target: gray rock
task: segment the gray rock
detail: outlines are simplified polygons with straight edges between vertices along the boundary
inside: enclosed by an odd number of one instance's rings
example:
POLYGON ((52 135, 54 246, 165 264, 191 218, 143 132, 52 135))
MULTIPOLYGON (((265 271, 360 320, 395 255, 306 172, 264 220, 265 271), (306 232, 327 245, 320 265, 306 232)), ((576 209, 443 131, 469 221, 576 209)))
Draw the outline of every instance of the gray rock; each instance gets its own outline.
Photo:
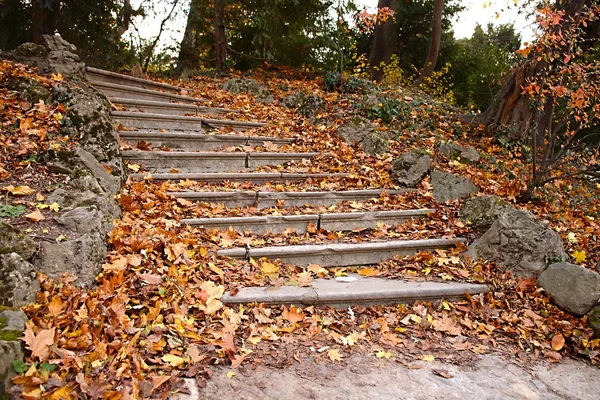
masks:
POLYGON ((589 312, 593 307, 597 306, 600 299, 600 274, 580 266, 564 262, 560 262, 551 265, 538 276, 537 280, 537 284, 541 287, 551 296, 551 300, 558 306, 565 310, 577 315, 583 315, 589 312))
POLYGON ((5 331, 18 331, 23 332, 25 329, 25 323, 28 319, 24 312, 20 310, 14 309, 4 309, 0 314, 0 332, 5 331))
POLYGON ((416 151, 408 153, 404 153, 393 161, 391 169, 391 175, 394 180, 400 184, 409 187, 414 187, 429 173, 431 166, 431 158, 428 156, 416 151))
POLYGON ((0 254, 0 305, 11 307, 21 307, 35 300, 35 294, 39 289, 39 285, 36 279, 36 268, 16 253, 0 254))
POLYGON ((84 235, 76 239, 58 243, 41 242, 41 250, 35 258, 35 263, 37 270, 57 280, 61 275, 66 274, 72 275, 78 278, 78 284, 84 286, 90 285, 95 279, 101 268, 101 263, 104 258, 107 248, 104 235, 97 232, 84 235))
POLYGON ((12 225, 2 221, 0 221, 0 254, 16 253, 25 259, 30 259, 36 250, 36 244, 30 237, 12 225))
MULTIPOLYGON (((79 190, 66 190, 62 188, 58 188, 48 196, 47 201, 50 205, 55 202, 64 210, 72 210, 79 207, 94 207, 101 213, 102 229, 105 234, 112 228, 112 221, 120 217, 121 210, 119 205, 112 195, 105 193, 100 189, 99 193, 88 190, 81 191, 79 190)), ((96 180, 90 177, 93 180, 79 180, 78 183, 90 183, 96 180)), ((73 186, 76 181, 72 181, 73 186)))
POLYGON ((7 85, 8 89, 18 92, 21 100, 27 101, 33 104, 38 103, 41 99, 46 103, 48 103, 51 97, 51 92, 41 83, 34 79, 26 77, 17 77, 10 80, 7 85))
POLYGON ((24 352, 20 341, 8 341, 0 340, 0 393, 3 399, 14 398, 21 398, 19 397, 10 397, 10 388, 13 387, 12 378, 17 375, 13 367, 13 360, 22 360, 24 357, 24 352))
POLYGON ((478 192, 478 188, 468 179, 450 173, 435 171, 431 173, 431 184, 433 188, 433 196, 436 201, 442 203, 450 200, 454 200, 467 197, 471 194, 475 194, 478 192))
POLYGON ((297 110, 296 112, 308 118, 314 118, 318 112, 325 110, 325 103, 320 97, 315 94, 308 95, 302 92, 299 92, 292 95, 286 97, 282 100, 282 104, 288 108, 297 110))
POLYGON ((255 99, 259 102, 268 104, 273 103, 274 99, 270 91, 265 87, 256 81, 257 80, 249 79, 232 78, 227 81, 222 85, 223 89, 233 94, 246 93, 254 95, 255 99))
POLYGON ((497 220, 501 212, 510 206, 507 202, 497 196, 491 196, 487 195, 485 196, 473 197, 465 200, 460 210, 459 214, 460 218, 475 229, 480 231, 484 231, 490 228, 493 223, 497 220))
POLYGON ((528 211, 507 208, 501 212, 498 218, 487 232, 469 246, 468 253, 471 258, 475 259, 482 258, 486 260, 494 261, 505 268, 511 271, 517 276, 527 278, 538 275, 546 269, 548 260, 563 260, 567 257, 560 238, 557 233, 538 220, 528 211))
POLYGON ((103 213, 93 206, 88 207, 78 207, 72 210, 68 211, 57 217, 54 219, 59 223, 63 225, 67 228, 79 234, 82 234, 94 232, 102 230, 103 213))
POLYGON ((473 163, 477 162, 479 160, 480 156, 476 149, 472 146, 463 146, 457 145, 453 143, 442 143, 439 147, 439 151, 448 158, 454 160, 465 161, 473 163))
POLYGON ((80 147, 75 150, 75 154, 87 168, 98 182, 101 188, 106 192, 114 194, 118 194, 120 192, 121 184, 121 179, 108 173, 106 169, 102 166, 92 154, 80 147))
POLYGON ((588 324, 593 331, 594 333, 594 338, 600 338, 600 306, 596 306, 587 314, 588 320, 588 324))
POLYGON ((389 141, 387 137, 376 130, 376 126, 366 119, 358 117, 353 119, 339 127, 336 133, 343 138, 347 143, 352 144, 356 143, 361 144, 364 152, 371 155, 383 154, 389 150, 389 141))

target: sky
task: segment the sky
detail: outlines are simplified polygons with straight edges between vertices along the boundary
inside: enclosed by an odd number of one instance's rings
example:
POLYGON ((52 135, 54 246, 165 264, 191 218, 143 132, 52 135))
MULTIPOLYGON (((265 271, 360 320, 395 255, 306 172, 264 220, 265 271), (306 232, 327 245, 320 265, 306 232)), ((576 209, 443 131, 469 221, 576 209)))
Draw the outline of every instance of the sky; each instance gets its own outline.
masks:
MULTIPOLYGON (((453 22, 453 29, 456 38, 462 38, 471 36, 477 23, 485 27, 490 22, 494 24, 507 23, 514 23, 517 32, 521 32, 522 41, 531 41, 533 37, 533 22, 518 13, 518 9, 513 5, 519 0, 465 0, 461 2, 465 7, 465 11, 459 13, 453 22)), ((185 27, 187 8, 190 0, 185 0, 179 8, 175 18, 168 24, 159 47, 163 48, 174 43, 180 43, 185 27)), ((147 38, 153 37, 158 33, 161 20, 159 16, 154 19, 146 19, 139 27, 141 34, 147 38)), ((372 13, 376 8, 378 0, 355 0, 357 5, 366 7, 372 13)), ((157 11, 159 15, 165 15, 170 11, 158 1, 157 11)), ((131 4, 135 7, 143 0, 132 0, 131 4)))

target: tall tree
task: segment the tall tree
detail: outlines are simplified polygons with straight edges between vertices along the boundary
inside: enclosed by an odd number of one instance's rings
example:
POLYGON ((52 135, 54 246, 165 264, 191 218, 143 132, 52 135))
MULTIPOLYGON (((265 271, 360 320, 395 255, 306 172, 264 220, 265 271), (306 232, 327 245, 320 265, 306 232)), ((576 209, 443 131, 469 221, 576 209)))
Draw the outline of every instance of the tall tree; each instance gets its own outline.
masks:
POLYGON ((177 63, 176 72, 179 75, 189 72, 200 66, 200 51, 201 53, 200 42, 201 31, 200 27, 202 23, 202 10, 205 8, 207 0, 191 0, 184 35, 181 44, 177 63))
POLYGON ((38 44, 42 44, 42 36, 46 34, 51 35, 55 33, 57 27, 57 23, 61 6, 61 0, 32 0, 31 6, 32 12, 32 41, 38 44))
MULTIPOLYGON (((383 70, 382 65, 389 63, 392 55, 397 52, 399 23, 395 18, 387 18, 384 23, 377 22, 375 26, 369 54, 369 64, 371 68, 371 80, 380 81, 383 79, 383 70)), ((400 6, 399 0, 378 0, 378 9, 388 8, 396 12, 400 6)))
POLYGON ((415 82, 417 86, 422 83, 424 79, 431 77, 435 68, 439 52, 442 32, 442 17, 444 6, 444 0, 435 0, 434 5, 434 11, 432 27, 431 41, 427 58, 425 65, 419 77, 415 82))
POLYGON ((224 15, 225 0, 214 0, 214 8, 215 16, 214 20, 215 38, 215 49, 216 67, 216 71, 219 75, 223 72, 224 66, 227 56, 227 48, 224 15))

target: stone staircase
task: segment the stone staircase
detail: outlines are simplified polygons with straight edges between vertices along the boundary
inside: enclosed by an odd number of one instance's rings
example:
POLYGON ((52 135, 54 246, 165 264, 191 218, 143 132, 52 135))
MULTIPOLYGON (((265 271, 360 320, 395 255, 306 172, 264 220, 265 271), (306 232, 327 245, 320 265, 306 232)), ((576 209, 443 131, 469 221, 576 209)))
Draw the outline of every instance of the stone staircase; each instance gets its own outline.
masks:
MULTIPOLYGON (((220 186, 222 182, 261 183, 280 183, 345 177, 343 173, 307 173, 288 171, 284 165, 316 157, 317 153, 259 152, 223 151, 233 146, 262 146, 267 143, 280 145, 292 144, 294 139, 251 135, 245 131, 266 125, 262 123, 224 119, 204 118, 203 115, 232 114, 235 110, 203 106, 203 100, 188 96, 178 87, 88 67, 87 76, 91 84, 104 93, 119 110, 113 112, 113 120, 125 129, 120 131, 121 141, 134 146, 143 141, 148 151, 132 150, 123 151, 123 159, 142 166, 148 172, 132 174, 132 179, 141 179, 150 172, 154 181, 196 180, 220 186), (256 166, 278 165, 277 172, 256 172, 256 166), (211 129, 228 127, 232 134, 210 134, 211 129), (168 147, 170 151, 155 150, 168 147)), ((221 300, 227 304, 251 303, 343 306, 406 303, 418 300, 461 299, 466 295, 489 292, 487 285, 456 283, 400 281, 350 274, 346 277, 333 279, 315 279, 309 287, 285 286, 277 288, 261 287, 242 288, 233 295, 227 292, 221 300)), ((316 264, 326 268, 333 267, 374 265, 398 255, 409 255, 423 250, 450 249, 465 239, 440 239, 401 240, 378 238, 378 240, 353 243, 328 242, 323 244, 305 244, 223 249, 217 255, 239 259, 276 259, 300 266, 316 264)), ((397 225, 413 218, 427 218, 432 209, 419 209, 267 216, 255 216, 185 219, 180 222, 190 226, 224 230, 249 231, 255 234, 280 233, 291 227, 300 234, 311 228, 332 231, 351 231, 357 229, 373 229, 379 224, 397 225)), ((343 201, 362 201, 380 197, 381 189, 306 192, 302 191, 218 190, 174 192, 169 194, 186 200, 222 204, 227 207, 254 207, 258 209, 271 207, 330 206, 343 201)), ((388 196, 402 194, 403 190, 388 190, 388 196)))

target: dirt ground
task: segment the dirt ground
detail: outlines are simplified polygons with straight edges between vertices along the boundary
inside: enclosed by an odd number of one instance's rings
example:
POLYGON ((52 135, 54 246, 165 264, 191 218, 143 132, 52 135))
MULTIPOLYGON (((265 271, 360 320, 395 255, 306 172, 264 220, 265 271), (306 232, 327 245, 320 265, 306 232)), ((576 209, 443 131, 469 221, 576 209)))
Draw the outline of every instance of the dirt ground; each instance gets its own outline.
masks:
POLYGON ((392 360, 357 354, 347 358, 343 363, 320 362, 310 359, 283 369, 262 366, 241 368, 234 370, 227 368, 216 369, 204 388, 199 388, 193 378, 185 381, 191 394, 172 396, 173 400, 212 399, 352 399, 401 399, 410 400, 441 399, 445 400, 482 399, 490 400, 521 399, 599 399, 600 369, 578 360, 569 359, 557 364, 540 363, 527 368, 513 364, 495 355, 482 355, 473 365, 457 365, 434 362, 417 361, 406 366, 392 360))

